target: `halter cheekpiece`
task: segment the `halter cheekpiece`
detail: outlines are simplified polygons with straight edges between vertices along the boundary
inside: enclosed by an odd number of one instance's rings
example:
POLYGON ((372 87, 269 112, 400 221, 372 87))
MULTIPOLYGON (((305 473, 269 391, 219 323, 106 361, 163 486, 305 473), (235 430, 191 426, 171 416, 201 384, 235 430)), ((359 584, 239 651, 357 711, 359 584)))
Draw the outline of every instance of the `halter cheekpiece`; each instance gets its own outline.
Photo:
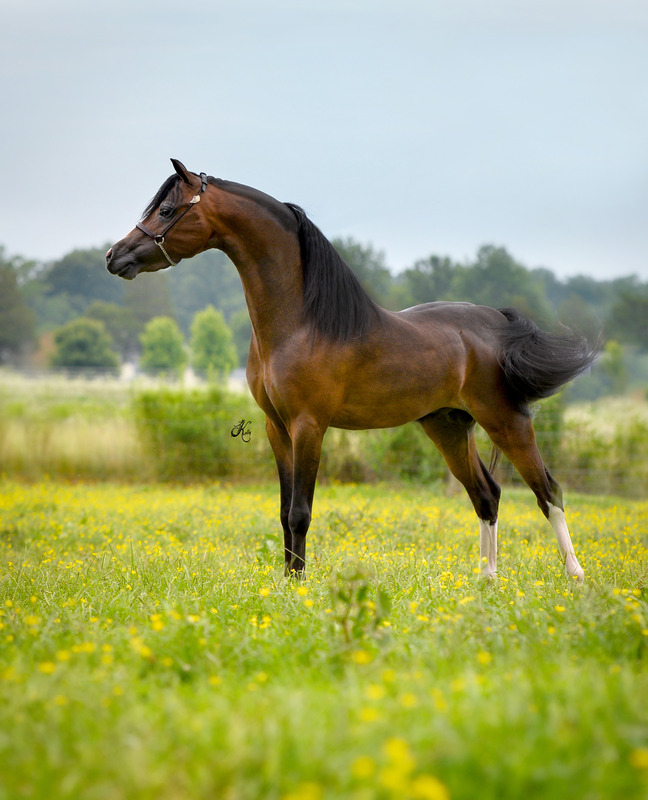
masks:
POLYGON ((136 227, 151 238, 160 249, 167 260, 170 266, 175 266, 178 262, 173 261, 164 247, 165 237, 170 230, 191 210, 191 208, 201 200, 201 196, 206 189, 208 180, 206 173, 200 173, 201 186, 198 194, 193 196, 187 205, 187 208, 160 233, 156 234, 141 222, 136 222, 136 227))

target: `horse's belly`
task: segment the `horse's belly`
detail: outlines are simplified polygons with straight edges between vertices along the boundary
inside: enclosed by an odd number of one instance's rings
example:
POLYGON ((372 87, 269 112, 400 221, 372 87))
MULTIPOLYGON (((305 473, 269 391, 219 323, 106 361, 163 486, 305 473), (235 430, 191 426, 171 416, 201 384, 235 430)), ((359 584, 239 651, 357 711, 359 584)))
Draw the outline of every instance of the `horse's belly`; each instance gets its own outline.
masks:
POLYGON ((393 383, 376 387, 356 387, 350 392, 345 401, 333 416, 330 424, 334 427, 356 430, 395 427, 417 420, 438 409, 458 402, 454 392, 445 387, 423 386, 412 384, 393 383))

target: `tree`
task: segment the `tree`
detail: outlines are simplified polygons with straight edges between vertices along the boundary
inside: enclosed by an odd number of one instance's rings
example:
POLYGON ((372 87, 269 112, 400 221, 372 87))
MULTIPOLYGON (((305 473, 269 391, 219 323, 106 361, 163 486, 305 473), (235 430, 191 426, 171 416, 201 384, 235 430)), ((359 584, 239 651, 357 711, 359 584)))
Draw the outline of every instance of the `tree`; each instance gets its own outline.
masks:
POLYGON ((525 267, 517 263, 504 248, 486 245, 479 249, 475 263, 461 270, 459 278, 454 289, 458 299, 497 308, 511 306, 538 321, 545 322, 552 317, 542 285, 525 267))
POLYGON ((459 299, 455 297, 453 285, 457 277, 459 268, 447 257, 441 257, 432 255, 427 258, 416 261, 414 266, 402 272, 398 279, 402 292, 403 304, 410 306, 428 302, 459 299))
POLYGON ((572 293, 560 302, 557 311, 557 316, 559 321, 574 330, 583 334, 593 342, 597 341, 601 332, 601 323, 586 301, 579 295, 572 293))
POLYGON ((331 242, 338 253, 355 274, 366 291, 376 302, 385 307, 390 307, 393 280, 390 272, 385 263, 385 256, 383 252, 374 250, 372 245, 362 245, 351 237, 335 238, 331 242))
POLYGON ((142 354, 140 360, 140 366, 146 371, 152 372, 171 371, 180 372, 187 363, 187 357, 184 347, 184 338, 176 322, 168 317, 155 317, 149 321, 140 337, 142 348, 142 354))
POLYGON ((23 353, 35 340, 35 322, 33 313, 27 306, 19 288, 16 273, 12 266, 2 262, 2 255, 0 251, 0 363, 5 363, 18 359, 23 353))
POLYGON ((184 260, 168 273, 168 282, 173 305, 174 315, 183 331, 189 335, 193 316, 209 304, 222 311, 229 325, 233 315, 246 307, 242 284, 236 268, 224 253, 213 249, 199 254, 188 260, 184 260))
POLYGON ((88 305, 98 300, 117 303, 121 301, 124 289, 123 282, 110 275, 105 268, 105 257, 103 247, 73 251, 44 269, 27 269, 24 290, 26 300, 37 313, 41 329, 49 330, 84 315, 88 305))
POLYGON ((82 317, 72 321, 55 331, 54 340, 56 348, 51 360, 52 366, 78 368, 93 368, 116 369, 119 363, 117 355, 112 351, 112 340, 103 323, 97 320, 93 320, 82 317))
POLYGON ((85 316, 103 322, 112 337, 115 346, 124 361, 134 357, 139 350, 139 334, 143 328, 136 319, 132 309, 115 304, 97 300, 86 309, 85 316))
POLYGON ((622 346, 616 340, 610 340, 606 342, 603 354, 600 361, 600 368, 610 385, 611 393, 619 395, 624 394, 628 387, 628 370, 625 363, 624 355, 622 346))
POLYGON ((246 364, 248 356, 250 343, 252 332, 252 326, 247 307, 245 307, 233 315, 230 322, 238 358, 238 363, 242 364, 246 364))
POLYGON ((136 322, 138 335, 142 333, 147 323, 157 317, 164 317, 175 318, 172 307, 167 274, 151 273, 140 273, 136 279, 127 283, 124 290, 124 305, 132 314, 136 322))
POLYGON ((610 334, 616 337, 620 341, 636 345, 644 351, 648 351, 648 294, 645 290, 632 293, 624 291, 612 308, 607 327, 610 334))
POLYGON ((193 355, 192 364, 196 369, 209 375, 217 375, 224 378, 238 363, 237 354, 231 329, 227 326, 223 314, 210 305, 195 315, 191 328, 191 347, 193 355))

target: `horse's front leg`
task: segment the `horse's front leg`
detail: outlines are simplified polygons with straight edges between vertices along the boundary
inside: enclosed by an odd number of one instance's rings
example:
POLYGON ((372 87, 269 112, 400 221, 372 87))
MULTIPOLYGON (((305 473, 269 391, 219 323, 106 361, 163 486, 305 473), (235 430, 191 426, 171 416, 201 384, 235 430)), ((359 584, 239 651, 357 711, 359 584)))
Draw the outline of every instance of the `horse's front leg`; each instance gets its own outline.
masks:
POLYGON ((285 574, 289 574, 294 555, 292 536, 289 524, 289 516, 292 500, 293 474, 292 451, 292 443, 287 432, 281 423, 275 423, 267 416, 266 421, 266 431, 276 462, 280 486, 280 518, 283 530, 284 538, 285 574))
POLYGON ((305 568, 306 535, 310 526, 315 485, 321 454, 322 441, 325 430, 313 418, 299 418, 291 425, 292 453, 292 492, 290 508, 288 516, 288 525, 292 538, 291 558, 286 566, 287 574, 294 574, 298 577, 302 576, 305 568))

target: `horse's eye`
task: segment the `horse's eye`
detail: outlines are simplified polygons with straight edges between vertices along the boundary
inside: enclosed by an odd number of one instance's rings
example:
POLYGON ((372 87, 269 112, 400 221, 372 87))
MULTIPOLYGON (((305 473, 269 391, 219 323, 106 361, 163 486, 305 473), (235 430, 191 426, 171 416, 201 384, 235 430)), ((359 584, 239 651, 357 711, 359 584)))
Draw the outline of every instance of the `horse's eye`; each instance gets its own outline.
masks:
POLYGON ((172 214, 174 209, 170 206, 164 206, 160 207, 159 212, 160 217, 165 218, 169 218, 172 214))

